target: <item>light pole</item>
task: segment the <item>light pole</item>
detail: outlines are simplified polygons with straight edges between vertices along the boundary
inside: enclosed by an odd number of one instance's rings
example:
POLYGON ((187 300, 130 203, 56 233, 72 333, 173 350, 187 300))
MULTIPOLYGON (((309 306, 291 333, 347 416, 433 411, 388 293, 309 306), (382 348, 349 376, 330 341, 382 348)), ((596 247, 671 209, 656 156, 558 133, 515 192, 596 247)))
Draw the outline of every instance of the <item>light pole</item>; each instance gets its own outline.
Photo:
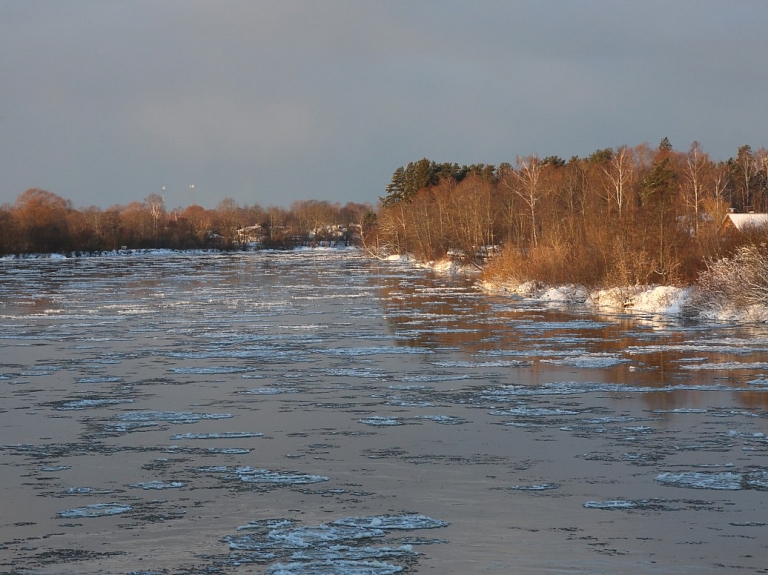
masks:
POLYGON ((189 187, 191 191, 191 205, 195 205, 195 201, 194 192, 195 186, 194 184, 190 184, 189 187))

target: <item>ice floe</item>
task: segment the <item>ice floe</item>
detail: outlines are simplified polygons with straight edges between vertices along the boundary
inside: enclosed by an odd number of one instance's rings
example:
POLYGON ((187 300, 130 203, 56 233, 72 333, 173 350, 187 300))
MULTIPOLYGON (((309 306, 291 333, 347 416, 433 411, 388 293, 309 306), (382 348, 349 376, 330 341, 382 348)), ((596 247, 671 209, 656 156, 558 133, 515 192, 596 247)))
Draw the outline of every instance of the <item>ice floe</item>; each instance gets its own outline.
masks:
POLYGON ((508 490, 517 491, 529 491, 533 492, 553 490, 557 489, 561 486, 556 483, 541 483, 543 484, 522 485, 518 485, 507 487, 508 490))
POLYGON ((371 426, 383 427, 387 427, 403 425, 403 421, 398 417, 371 416, 373 417, 360 418, 358 421, 363 424, 371 426))
POLYGON ((217 433, 193 433, 175 434, 171 436, 171 440, 188 439, 231 439, 263 437, 264 433, 252 432, 221 432, 217 433))
POLYGON ((176 489, 184 487, 185 483, 177 481, 172 481, 168 482, 164 481, 148 481, 150 482, 145 482, 133 484, 130 484, 130 487, 137 488, 145 490, 155 490, 176 489))
POLYGON ((667 472, 658 475, 655 480, 661 484, 676 487, 698 489, 725 490, 741 490, 745 489, 762 490, 768 490, 768 469, 755 468, 740 472, 685 472, 675 473, 667 472))
POLYGON ((195 423, 204 420, 228 419, 234 417, 230 414, 220 413, 176 412, 147 410, 149 411, 137 411, 122 413, 117 415, 117 419, 122 422, 131 423, 150 423, 163 422, 181 424, 195 423))
MULTIPOLYGON (((411 560, 418 555, 411 544, 405 544, 395 547, 385 545, 373 546, 391 532, 413 531, 446 527, 446 522, 418 514, 378 515, 364 517, 347 517, 332 522, 305 526, 294 520, 278 519, 255 521, 238 528, 239 535, 226 537, 226 541, 237 563, 249 562, 250 557, 261 563, 272 561, 267 574, 326 575, 383 575, 402 572, 404 566, 386 561, 411 560)), ((425 544, 436 542, 424 540, 425 544)))
POLYGON ((324 476, 307 474, 290 471, 285 472, 266 469, 258 469, 245 466, 239 467, 217 466, 211 467, 202 467, 197 469, 198 473, 206 473, 223 474, 226 479, 238 479, 245 483, 280 485, 301 485, 319 483, 324 482, 330 479, 324 476))
POLYGON ((61 511, 56 514, 61 518, 87 518, 108 516, 126 513, 132 511, 131 505, 126 505, 115 503, 98 503, 80 507, 61 511))

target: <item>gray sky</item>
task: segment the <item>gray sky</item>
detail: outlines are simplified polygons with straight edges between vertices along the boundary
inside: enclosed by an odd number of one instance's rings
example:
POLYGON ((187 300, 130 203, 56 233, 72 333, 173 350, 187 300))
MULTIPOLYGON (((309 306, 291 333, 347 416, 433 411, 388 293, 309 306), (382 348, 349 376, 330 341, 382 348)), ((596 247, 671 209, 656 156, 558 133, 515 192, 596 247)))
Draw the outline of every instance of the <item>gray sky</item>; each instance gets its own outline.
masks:
POLYGON ((513 162, 518 155, 585 156, 600 148, 649 143, 655 146, 666 135, 678 150, 687 150, 695 139, 715 160, 735 156, 739 145, 768 146, 768 73, 768 3, 763 0, 401 0, 90 0, 0 0, 0 203, 11 203, 27 188, 40 187, 72 200, 76 207, 108 206, 142 200, 151 193, 164 193, 168 209, 195 203, 211 208, 227 196, 242 204, 283 205, 301 198, 375 203, 397 167, 422 158, 463 164, 513 162))

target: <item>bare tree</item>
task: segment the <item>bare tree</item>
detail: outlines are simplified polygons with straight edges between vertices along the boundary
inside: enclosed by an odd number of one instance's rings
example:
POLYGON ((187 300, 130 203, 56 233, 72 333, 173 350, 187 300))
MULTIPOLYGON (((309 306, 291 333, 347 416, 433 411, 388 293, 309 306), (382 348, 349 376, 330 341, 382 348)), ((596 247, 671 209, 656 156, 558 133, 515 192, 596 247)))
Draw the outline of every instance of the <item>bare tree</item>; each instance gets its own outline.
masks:
POLYGON ((702 151, 699 143, 694 141, 685 157, 685 162, 683 168, 684 183, 683 194, 685 205, 692 210, 694 222, 693 227, 696 234, 698 233, 700 218, 701 203, 703 199, 704 191, 704 184, 706 173, 711 167, 711 163, 707 155, 702 151))
POLYGON ((201 206, 194 204, 189 206, 181 213, 179 217, 187 222, 191 233, 200 246, 205 245, 210 238, 212 232, 213 222, 213 215, 207 210, 201 206))
POLYGON ((153 193, 148 196, 144 199, 144 203, 151 216, 153 224, 153 237, 155 241, 157 240, 158 224, 160 220, 165 214, 165 202, 163 196, 153 193))
POLYGON ((634 175, 634 164, 632 151, 628 149, 627 145, 622 145, 614 151, 611 159, 606 166, 602 166, 602 172, 607 180, 605 186, 608 193, 609 200, 612 200, 617 206, 619 218, 622 216, 623 209, 627 199, 628 191, 634 175))
POLYGON ((235 246, 238 242, 238 235, 237 231, 242 227, 241 214, 241 210, 237 203, 231 198, 226 198, 219 202, 215 210, 215 221, 217 225, 218 232, 224 245, 231 248, 235 246))
POLYGON ((58 251, 66 246, 68 234, 66 216, 72 208, 71 203, 58 195, 41 189, 34 188, 26 191, 18 197, 14 205, 14 212, 21 227, 22 236, 26 241, 24 251, 58 251))
POLYGON ((540 185, 540 180, 542 164, 535 154, 525 157, 516 157, 517 170, 511 172, 519 185, 512 188, 515 193, 521 198, 526 205, 529 211, 531 226, 532 241, 534 246, 538 245, 538 235, 537 206, 542 197, 542 189, 540 185))

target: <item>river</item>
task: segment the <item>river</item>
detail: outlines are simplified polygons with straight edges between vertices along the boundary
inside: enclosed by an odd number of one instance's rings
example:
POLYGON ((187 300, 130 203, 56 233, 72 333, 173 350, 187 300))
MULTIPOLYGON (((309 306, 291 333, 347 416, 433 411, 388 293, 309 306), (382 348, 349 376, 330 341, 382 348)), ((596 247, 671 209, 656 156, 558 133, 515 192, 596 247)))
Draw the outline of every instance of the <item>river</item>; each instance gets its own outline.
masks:
POLYGON ((223 573, 384 575, 392 573, 479 574, 544 573, 764 573, 768 568, 768 332, 765 327, 696 323, 655 316, 597 315, 586 310, 482 293, 471 278, 442 276, 400 263, 372 261, 352 249, 225 254, 154 253, 91 258, 0 260, 0 571, 17 574, 214 574, 223 573))

